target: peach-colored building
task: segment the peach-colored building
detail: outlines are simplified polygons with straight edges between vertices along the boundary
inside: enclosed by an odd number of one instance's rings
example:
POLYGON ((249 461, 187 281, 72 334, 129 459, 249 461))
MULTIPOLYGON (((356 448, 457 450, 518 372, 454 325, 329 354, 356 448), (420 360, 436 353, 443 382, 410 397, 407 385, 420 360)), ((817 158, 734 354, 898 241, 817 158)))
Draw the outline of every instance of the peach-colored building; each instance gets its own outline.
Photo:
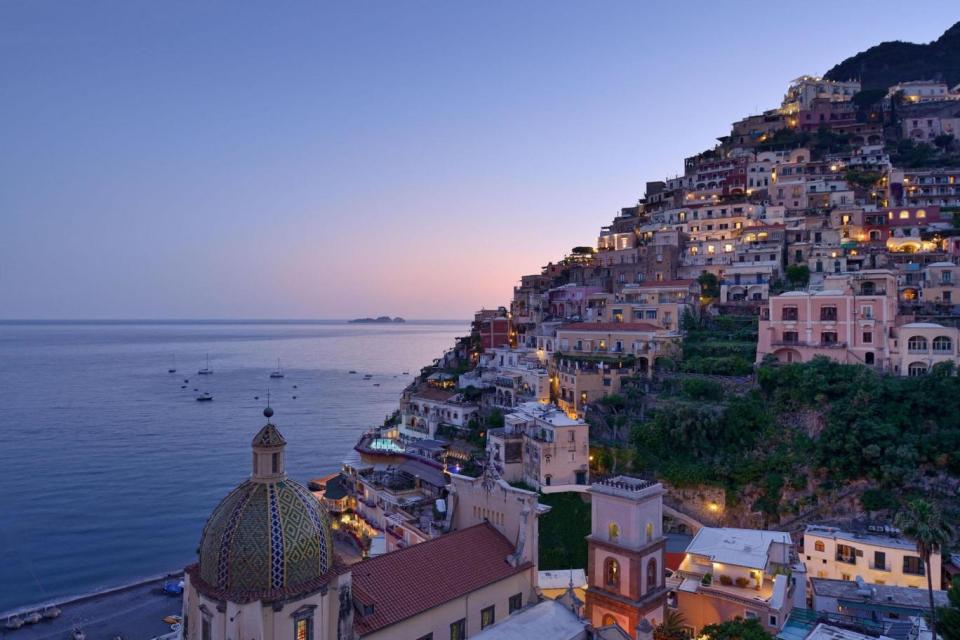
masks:
POLYGON ((803 603, 805 582, 804 566, 792 558, 792 542, 789 534, 784 532, 742 529, 705 527, 700 530, 688 546, 684 559, 671 581, 672 591, 667 603, 682 613, 694 636, 706 626, 735 618, 755 619, 772 635, 781 629, 795 604, 803 603))
POLYGON ((504 417, 505 427, 497 429, 490 429, 487 433, 487 451, 503 478, 509 481, 522 481, 535 488, 570 485, 586 485, 589 475, 589 425, 581 420, 570 417, 555 406, 535 403, 522 404, 513 412, 504 417))
POLYGON ((587 537, 588 551, 586 617, 596 629, 615 624, 634 638, 663 621, 666 593, 664 557, 666 544, 662 531, 662 497, 665 492, 660 484, 626 476, 619 476, 591 485, 591 534, 587 537))
POLYGON ((771 298, 768 305, 761 309, 757 355, 757 363, 770 354, 781 362, 807 362, 819 355, 842 363, 863 364, 887 369, 891 367, 890 345, 887 339, 896 323, 897 315, 896 278, 892 272, 883 270, 868 270, 853 274, 830 275, 824 278, 823 291, 790 291, 771 298))

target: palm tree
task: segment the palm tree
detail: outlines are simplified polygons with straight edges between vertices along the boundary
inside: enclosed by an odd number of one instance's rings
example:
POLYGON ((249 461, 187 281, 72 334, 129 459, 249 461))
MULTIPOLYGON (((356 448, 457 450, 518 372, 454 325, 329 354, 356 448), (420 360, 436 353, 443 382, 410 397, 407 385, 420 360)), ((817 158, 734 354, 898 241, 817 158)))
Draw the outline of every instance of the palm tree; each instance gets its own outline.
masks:
POLYGON ((922 499, 914 499, 907 504, 904 510, 900 511, 896 516, 895 523, 904 535, 915 540, 917 552, 924 561, 927 578, 930 609, 930 618, 932 637, 937 638, 936 625, 936 610, 933 594, 933 578, 931 570, 931 555, 947 544, 954 534, 953 527, 943 519, 940 510, 934 505, 922 499))
POLYGON ((686 622, 685 618, 680 611, 668 608, 666 610, 663 622, 656 627, 654 634, 655 640, 676 640, 682 638, 686 638, 686 633, 684 629, 686 622))

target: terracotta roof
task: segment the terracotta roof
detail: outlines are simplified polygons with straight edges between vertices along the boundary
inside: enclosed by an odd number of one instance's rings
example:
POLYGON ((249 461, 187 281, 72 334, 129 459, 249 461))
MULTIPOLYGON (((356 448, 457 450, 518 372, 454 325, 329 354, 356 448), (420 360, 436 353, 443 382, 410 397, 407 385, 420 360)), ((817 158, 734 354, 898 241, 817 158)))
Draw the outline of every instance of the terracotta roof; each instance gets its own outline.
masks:
POLYGON ((354 597, 361 612, 372 606, 372 613, 355 616, 355 629, 361 636, 372 633, 531 568, 533 564, 528 562, 513 568, 507 561, 507 556, 514 552, 514 546, 489 523, 482 523, 364 561, 351 566, 354 597))
POLYGON ((641 288, 639 289, 647 288, 670 287, 688 287, 696 283, 696 281, 692 279, 675 279, 673 280, 668 280, 637 283, 631 286, 630 288, 641 288))
POLYGON ((557 328, 558 331, 585 331, 608 332, 657 332, 661 330, 661 327, 643 322, 625 322, 621 323, 609 322, 583 322, 567 324, 557 328))
POLYGON ((454 396, 458 395, 459 392, 454 389, 440 389, 424 385, 424 386, 416 390, 411 393, 411 400, 417 400, 448 401, 454 396))

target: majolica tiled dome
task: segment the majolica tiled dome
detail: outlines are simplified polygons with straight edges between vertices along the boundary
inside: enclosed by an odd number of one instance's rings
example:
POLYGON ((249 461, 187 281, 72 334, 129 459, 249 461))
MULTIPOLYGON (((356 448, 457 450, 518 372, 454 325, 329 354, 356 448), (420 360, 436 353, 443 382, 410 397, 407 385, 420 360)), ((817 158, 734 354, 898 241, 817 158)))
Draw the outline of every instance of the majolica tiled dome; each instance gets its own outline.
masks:
POLYGON ((285 442, 275 426, 269 423, 254 438, 254 473, 251 479, 238 486, 214 509, 203 530, 199 550, 199 571, 203 582, 220 592, 241 601, 243 595, 261 594, 281 590, 290 593, 314 583, 331 569, 333 548, 328 519, 325 509, 305 487, 287 478, 283 472, 283 449, 285 442))

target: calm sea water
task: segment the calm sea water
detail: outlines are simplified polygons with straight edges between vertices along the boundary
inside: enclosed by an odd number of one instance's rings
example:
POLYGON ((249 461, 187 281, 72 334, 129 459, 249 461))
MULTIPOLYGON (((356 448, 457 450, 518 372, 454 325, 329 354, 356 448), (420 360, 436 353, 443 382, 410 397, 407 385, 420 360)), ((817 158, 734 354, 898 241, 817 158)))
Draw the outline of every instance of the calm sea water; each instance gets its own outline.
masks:
POLYGON ((182 567, 194 560, 203 522, 219 500, 250 473, 249 441, 262 425, 265 394, 269 387, 277 423, 287 440, 287 468, 291 477, 303 481, 338 469, 360 433, 395 410, 401 390, 417 372, 467 331, 467 323, 408 323, 404 325, 350 325, 343 323, 266 324, 0 324, 0 408, 3 434, 0 458, 0 611, 113 586, 182 567), (286 377, 277 381, 268 378, 279 357, 286 377), (213 376, 197 376, 209 352, 213 376), (206 390, 215 397, 212 403, 195 402, 195 397, 206 390), (167 373, 175 356, 178 374, 167 373), (360 379, 364 373, 374 374, 371 382, 360 379))

